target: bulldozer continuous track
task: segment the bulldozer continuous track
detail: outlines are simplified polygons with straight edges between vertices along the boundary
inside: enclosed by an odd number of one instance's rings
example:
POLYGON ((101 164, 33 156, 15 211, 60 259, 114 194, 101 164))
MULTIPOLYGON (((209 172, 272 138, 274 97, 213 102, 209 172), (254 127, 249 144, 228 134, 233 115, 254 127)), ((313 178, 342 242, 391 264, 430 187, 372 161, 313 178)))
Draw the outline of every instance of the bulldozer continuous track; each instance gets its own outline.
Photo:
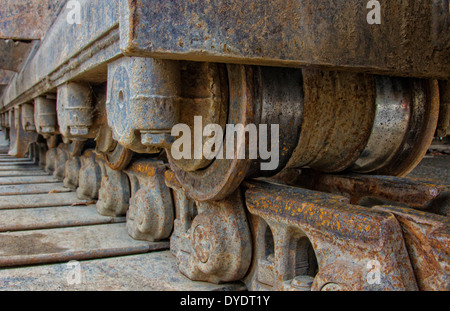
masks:
POLYGON ((447 141, 450 125, 450 16, 447 0, 367 1, 290 0, 192 1, 144 0, 89 1, 21 0, 19 4, 0 0, 0 125, 7 141, 0 147, 0 289, 89 290, 262 290, 295 291, 450 290, 450 189, 447 157, 441 163, 441 179, 416 178, 410 175, 426 155, 433 141, 447 141), (39 27, 32 25, 39 18, 39 27))

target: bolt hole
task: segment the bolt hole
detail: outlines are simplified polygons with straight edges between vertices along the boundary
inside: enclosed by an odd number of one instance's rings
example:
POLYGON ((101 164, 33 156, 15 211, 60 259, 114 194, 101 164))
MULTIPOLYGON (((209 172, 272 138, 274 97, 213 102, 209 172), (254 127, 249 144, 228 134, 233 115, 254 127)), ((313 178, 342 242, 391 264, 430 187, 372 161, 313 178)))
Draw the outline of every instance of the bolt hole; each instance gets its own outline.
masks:
POLYGON ((124 94, 122 90, 120 91, 119 92, 118 97, 119 101, 123 102, 124 100, 124 94))

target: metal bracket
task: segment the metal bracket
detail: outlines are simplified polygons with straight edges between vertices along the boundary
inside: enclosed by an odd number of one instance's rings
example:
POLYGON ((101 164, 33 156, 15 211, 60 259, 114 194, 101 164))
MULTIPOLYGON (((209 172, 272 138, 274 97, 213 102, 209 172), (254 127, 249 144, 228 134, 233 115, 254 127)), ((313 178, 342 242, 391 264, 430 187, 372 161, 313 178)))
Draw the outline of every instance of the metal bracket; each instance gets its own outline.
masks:
POLYGON ((130 201, 129 210, 127 214, 127 227, 129 235, 138 240, 155 241, 169 238, 173 227, 174 211, 172 198, 170 190, 164 183, 164 173, 166 169, 165 165, 160 161, 156 160, 141 160, 133 163, 125 172, 129 177, 132 195, 130 201))
POLYGON ((106 106, 109 125, 113 132, 113 138, 125 147, 136 152, 156 153, 161 148, 169 146, 173 138, 170 134, 172 128, 177 122, 179 117, 180 71, 178 62, 135 57, 133 58, 122 58, 108 65, 108 92, 106 106))
POLYGON ((309 286, 313 290, 417 290, 417 286, 407 250, 403 238, 401 228, 393 214, 350 205, 345 197, 285 186, 253 181, 245 183, 246 190, 245 194, 247 206, 252 215, 252 228, 255 244, 252 271, 247 279, 247 284, 250 289, 300 290, 309 286), (318 265, 318 272, 315 276, 313 270, 306 264, 311 257, 304 245, 309 239, 318 265), (376 265, 378 274, 375 282, 371 282, 371 265, 376 265), (271 244, 266 231, 268 225, 273 239, 271 244), (314 277, 313 283, 310 277, 314 277))
POLYGON ((238 190, 224 200, 218 201, 195 202, 186 197, 185 193, 176 179, 172 171, 166 171, 166 184, 173 189, 175 198, 176 216, 174 232, 171 238, 171 251, 177 258, 178 266, 181 272, 191 280, 204 281, 215 283, 228 282, 240 280, 244 277, 250 265, 252 248, 250 232, 240 191, 238 190))

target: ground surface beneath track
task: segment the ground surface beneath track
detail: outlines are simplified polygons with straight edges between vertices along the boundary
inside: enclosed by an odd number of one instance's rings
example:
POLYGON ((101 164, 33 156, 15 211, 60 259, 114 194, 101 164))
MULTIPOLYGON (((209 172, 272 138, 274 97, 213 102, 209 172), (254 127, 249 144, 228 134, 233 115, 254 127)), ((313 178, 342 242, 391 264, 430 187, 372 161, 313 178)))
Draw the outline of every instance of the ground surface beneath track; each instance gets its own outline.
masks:
MULTIPOLYGON (((127 234, 124 217, 105 217, 98 214, 95 207, 88 202, 78 200, 75 193, 63 187, 62 183, 46 173, 34 163, 26 159, 16 159, 7 155, 7 144, 0 131, 0 290, 194 290, 245 290, 245 286, 240 283, 217 285, 200 282, 192 282, 178 272, 176 258, 170 253, 168 241, 158 242, 146 242, 134 240, 127 234), (80 283, 74 282, 73 275, 79 272, 81 276, 80 283), (79 265, 71 265, 69 261, 76 261, 79 265)), ((450 182, 450 156, 442 153, 428 155, 410 176, 450 182)))

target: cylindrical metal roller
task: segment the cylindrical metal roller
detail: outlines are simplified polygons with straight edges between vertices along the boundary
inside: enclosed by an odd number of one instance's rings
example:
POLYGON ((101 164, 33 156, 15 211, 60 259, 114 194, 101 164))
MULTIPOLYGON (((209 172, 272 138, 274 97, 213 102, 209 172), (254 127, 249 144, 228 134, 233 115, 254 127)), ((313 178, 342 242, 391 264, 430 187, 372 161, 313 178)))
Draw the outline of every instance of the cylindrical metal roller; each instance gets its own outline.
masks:
MULTIPOLYGON (((439 93, 436 81, 418 79, 386 77, 357 73, 328 71, 289 69, 228 65, 229 102, 227 124, 240 124, 245 127, 267 125, 259 128, 258 158, 250 158, 252 145, 247 141, 236 141, 234 158, 216 158, 204 169, 188 170, 169 154, 169 161, 176 177, 189 196, 200 201, 222 199, 234 191, 245 177, 271 177, 284 168, 311 168, 318 171, 329 173, 348 171, 400 176, 407 174, 421 161, 430 143, 437 125, 439 93), (279 161, 270 171, 262 170, 261 153, 273 139, 277 139, 279 161), (270 134, 273 125, 280 127, 278 137, 273 138, 270 134), (266 146, 261 145, 262 134, 269 140, 266 146), (245 158, 240 158, 238 153, 243 150, 247 151, 245 158), (261 133, 261 129, 266 129, 266 133, 261 133)), ((223 146, 225 155, 229 137, 224 135, 223 146)), ((251 138, 250 130, 245 138, 251 138)), ((229 131, 228 126, 222 132, 229 131)))

